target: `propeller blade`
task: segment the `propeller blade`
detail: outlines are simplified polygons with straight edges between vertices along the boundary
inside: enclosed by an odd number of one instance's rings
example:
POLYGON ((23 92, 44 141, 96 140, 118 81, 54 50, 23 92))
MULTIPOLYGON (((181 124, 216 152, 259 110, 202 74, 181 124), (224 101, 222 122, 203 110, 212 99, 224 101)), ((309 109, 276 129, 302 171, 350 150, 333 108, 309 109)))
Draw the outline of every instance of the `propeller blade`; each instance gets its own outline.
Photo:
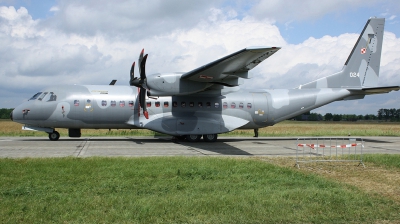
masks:
POLYGON ((140 62, 139 68, 140 74, 140 78, 141 80, 145 80, 146 78, 145 68, 146 62, 148 55, 147 53, 142 59, 140 62))
POLYGON ((146 119, 149 119, 148 112, 147 113, 146 97, 146 89, 142 87, 140 87, 139 97, 139 101, 141 108, 142 106, 144 117, 145 115, 146 119))
POLYGON ((130 74, 130 86, 134 86, 133 80, 134 81, 136 79, 138 79, 134 77, 134 73, 135 63, 134 61, 131 67, 130 74))
POLYGON ((140 76, 141 72, 141 66, 143 58, 144 53, 144 49, 143 48, 139 56, 138 60, 139 74, 140 76))

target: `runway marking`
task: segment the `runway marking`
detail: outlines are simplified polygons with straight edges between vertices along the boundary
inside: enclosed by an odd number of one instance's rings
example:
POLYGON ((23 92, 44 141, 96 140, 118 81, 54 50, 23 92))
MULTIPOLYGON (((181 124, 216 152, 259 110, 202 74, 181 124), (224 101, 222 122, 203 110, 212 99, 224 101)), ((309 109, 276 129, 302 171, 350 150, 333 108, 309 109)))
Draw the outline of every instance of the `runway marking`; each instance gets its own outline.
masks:
POLYGON ((86 138, 78 147, 77 145, 77 148, 73 154, 76 157, 82 157, 85 153, 90 144, 90 138, 86 138))

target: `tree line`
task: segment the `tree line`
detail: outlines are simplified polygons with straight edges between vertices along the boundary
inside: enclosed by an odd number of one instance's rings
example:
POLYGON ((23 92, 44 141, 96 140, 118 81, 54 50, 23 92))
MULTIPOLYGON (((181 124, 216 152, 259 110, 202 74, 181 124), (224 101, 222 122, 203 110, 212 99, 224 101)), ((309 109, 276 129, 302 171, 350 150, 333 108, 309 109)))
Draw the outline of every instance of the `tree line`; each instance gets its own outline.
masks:
POLYGON ((10 113, 14 110, 10 108, 9 109, 5 108, 1 108, 3 109, 0 109, 0 119, 9 119, 10 117, 10 113))
POLYGON ((399 122, 400 120, 400 109, 396 109, 394 108, 390 109, 386 109, 382 108, 377 111, 377 114, 355 115, 357 114, 337 114, 327 113, 324 115, 322 115, 318 113, 314 113, 308 112, 293 118, 294 120, 303 121, 319 121, 323 120, 328 121, 353 121, 364 120, 369 121, 373 120, 390 121, 395 121, 399 122))

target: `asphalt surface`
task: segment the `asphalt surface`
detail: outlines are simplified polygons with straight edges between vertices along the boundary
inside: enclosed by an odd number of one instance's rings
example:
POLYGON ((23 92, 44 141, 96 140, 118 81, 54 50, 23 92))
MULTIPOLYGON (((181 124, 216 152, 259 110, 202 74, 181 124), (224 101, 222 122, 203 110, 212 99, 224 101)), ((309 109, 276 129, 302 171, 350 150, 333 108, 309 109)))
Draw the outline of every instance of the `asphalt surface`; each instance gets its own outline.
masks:
POLYGON ((209 143, 201 141, 194 143, 183 141, 173 142, 170 137, 102 137, 72 138, 64 137, 57 141, 51 141, 45 137, 0 137, 0 157, 5 158, 46 157, 89 157, 93 156, 110 157, 121 156, 125 157, 160 156, 273 156, 296 156, 296 149, 300 155, 306 155, 310 154, 317 155, 332 155, 344 153, 356 154, 363 153, 375 153, 400 154, 400 137, 366 137, 362 138, 357 137, 343 138, 339 138, 335 137, 329 140, 315 139, 298 141, 297 138, 279 138, 263 137, 257 138, 235 137, 220 137, 215 143, 209 143), (332 148, 327 146, 351 144, 353 143, 362 143, 364 147, 359 146, 355 147, 344 147, 332 148), (297 144, 306 144, 325 145, 321 147, 298 147, 297 144))

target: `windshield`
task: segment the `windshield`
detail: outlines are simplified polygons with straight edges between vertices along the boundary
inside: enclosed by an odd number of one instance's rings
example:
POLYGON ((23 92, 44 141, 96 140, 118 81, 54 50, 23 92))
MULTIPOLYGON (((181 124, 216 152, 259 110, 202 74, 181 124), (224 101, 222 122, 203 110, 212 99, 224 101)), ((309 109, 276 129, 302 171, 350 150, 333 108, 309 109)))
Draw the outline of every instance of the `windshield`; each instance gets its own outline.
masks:
POLYGON ((47 92, 45 92, 41 94, 38 98, 38 100, 42 101, 41 100, 49 93, 47 92))
POLYGON ((37 93, 28 100, 34 100, 38 98, 38 95, 39 97, 42 93, 43 92, 39 92, 37 93))
POLYGON ((40 101, 46 102, 55 101, 57 100, 57 95, 53 92, 39 92, 37 93, 28 100, 36 100, 36 99, 40 101))
POLYGON ((43 97, 43 101, 46 102, 52 101, 56 101, 57 96, 53 93, 55 92, 49 92, 49 94, 48 94, 43 97))

